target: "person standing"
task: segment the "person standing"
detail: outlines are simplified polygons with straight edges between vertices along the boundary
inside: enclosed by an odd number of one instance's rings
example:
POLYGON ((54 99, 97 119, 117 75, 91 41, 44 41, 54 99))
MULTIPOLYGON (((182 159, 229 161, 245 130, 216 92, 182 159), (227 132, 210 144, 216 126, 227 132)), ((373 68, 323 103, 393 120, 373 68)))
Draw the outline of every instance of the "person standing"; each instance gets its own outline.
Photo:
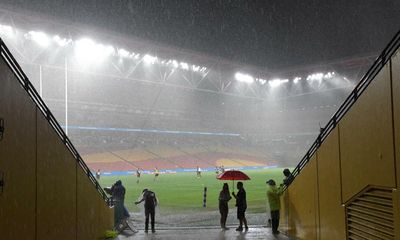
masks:
POLYGON ((239 227, 235 229, 237 230, 235 231, 243 231, 243 224, 245 227, 246 232, 248 229, 247 221, 245 216, 245 212, 247 208, 246 195, 246 193, 242 182, 238 182, 237 185, 238 192, 237 195, 233 192, 232 193, 236 200, 237 213, 237 217, 239 221, 239 227))
POLYGON ((291 174, 290 170, 287 168, 286 167, 283 171, 284 176, 283 183, 283 184, 287 186, 292 182, 293 178, 293 176, 291 174))
POLYGON ((99 168, 96 173, 96 179, 99 180, 100 180, 101 172, 99 168))
POLYGON ((114 223, 116 227, 124 218, 128 218, 130 216, 128 211, 125 207, 124 205, 125 191, 126 191, 124 185, 123 187, 122 182, 123 181, 119 180, 114 184, 113 184, 110 191, 111 191, 112 197, 115 204, 114 211, 114 223))
POLYGON ((156 167, 154 171, 154 177, 153 181, 157 181, 155 180, 157 179, 159 175, 159 171, 157 167, 156 167))
POLYGON ((201 178, 201 169, 198 165, 197 167, 197 171, 196 169, 197 173, 197 177, 200 178, 201 178))
POLYGON ((142 193, 142 197, 140 201, 135 202, 136 205, 144 201, 145 215, 145 233, 148 233, 149 217, 150 215, 151 221, 151 227, 152 233, 155 233, 155 207, 157 206, 158 202, 155 193, 147 189, 144 189, 142 193))
POLYGON ((276 188, 276 184, 274 180, 271 179, 266 182, 269 186, 269 188, 267 191, 267 197, 269 202, 271 217, 272 229, 272 233, 275 234, 279 234, 280 232, 278 231, 280 214, 280 196, 282 193, 282 186, 276 188))
POLYGON ((141 173, 139 169, 140 168, 137 168, 136 173, 137 180, 137 184, 139 184, 141 173))
POLYGON ((227 183, 225 183, 224 182, 223 187, 219 195, 219 210, 221 215, 220 222, 220 223, 222 230, 228 230, 228 228, 226 226, 226 222, 229 210, 228 203, 231 198, 229 190, 229 187, 227 183))

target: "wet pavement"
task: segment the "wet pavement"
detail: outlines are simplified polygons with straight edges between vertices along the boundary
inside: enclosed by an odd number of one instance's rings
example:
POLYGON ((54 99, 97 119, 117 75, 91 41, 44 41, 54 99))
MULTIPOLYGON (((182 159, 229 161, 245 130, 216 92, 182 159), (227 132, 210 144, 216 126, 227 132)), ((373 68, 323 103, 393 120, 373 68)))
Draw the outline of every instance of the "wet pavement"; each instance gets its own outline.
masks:
POLYGON ((289 238, 282 234, 276 235, 271 234, 271 228, 259 227, 250 227, 248 231, 239 232, 235 231, 235 227, 232 226, 229 230, 223 231, 218 227, 186 228, 169 228, 159 229, 154 233, 145 233, 143 229, 139 229, 139 230, 136 234, 129 230, 124 231, 117 239, 120 240, 134 239, 143 240, 153 240, 160 239, 164 240, 187 239, 216 239, 214 240, 248 239, 281 240, 289 240, 289 238))

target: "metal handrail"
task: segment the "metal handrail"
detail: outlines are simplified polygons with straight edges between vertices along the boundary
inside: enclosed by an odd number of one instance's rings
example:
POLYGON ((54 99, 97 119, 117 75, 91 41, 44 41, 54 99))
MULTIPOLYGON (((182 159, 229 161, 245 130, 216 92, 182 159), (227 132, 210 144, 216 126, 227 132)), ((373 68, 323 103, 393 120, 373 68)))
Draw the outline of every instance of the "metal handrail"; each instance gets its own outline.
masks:
POLYGON ((111 207, 112 203, 96 179, 93 175, 88 167, 62 128, 52 113, 46 105, 28 78, 25 74, 22 69, 1 38, 0 39, 0 52, 2 57, 6 62, 17 78, 22 86, 36 105, 40 110, 47 120, 61 139, 64 144, 68 149, 79 165, 83 170, 98 192, 102 197, 105 202, 111 207))
POLYGON ((349 110, 358 99, 359 97, 365 90, 374 79, 375 77, 381 70, 391 58, 400 46, 400 31, 398 31, 372 65, 353 90, 329 121, 324 128, 321 129, 320 133, 310 148, 294 169, 291 174, 291 180, 288 184, 283 187, 286 189, 300 173, 301 171, 306 165, 317 150, 343 117, 349 110))

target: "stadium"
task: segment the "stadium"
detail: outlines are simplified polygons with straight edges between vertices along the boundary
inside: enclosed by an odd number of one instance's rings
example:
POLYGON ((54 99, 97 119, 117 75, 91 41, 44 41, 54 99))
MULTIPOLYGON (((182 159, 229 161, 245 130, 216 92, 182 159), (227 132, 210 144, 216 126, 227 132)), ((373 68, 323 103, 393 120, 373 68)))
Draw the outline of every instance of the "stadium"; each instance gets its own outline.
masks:
POLYGON ((237 167, 256 166, 260 167, 277 166, 283 167, 294 166, 338 107, 354 86, 357 81, 375 56, 344 60, 321 66, 311 66, 296 70, 287 70, 281 73, 267 72, 251 67, 194 53, 185 52, 127 38, 115 37, 110 33, 92 33, 94 41, 81 29, 58 25, 38 19, 31 20, 3 10, 5 21, 1 27, 4 40, 11 45, 11 50, 31 81, 92 170, 114 171, 151 170, 156 167, 170 170, 175 169, 212 168, 216 166, 237 167), (53 31, 63 28, 64 32, 53 31), (8 24, 13 21, 14 27, 8 24))
MULTIPOLYGON (((0 9, 0 37, 9 50, 12 60, 18 63, 32 86, 39 110, 52 116, 46 118, 73 154, 89 179, 104 200, 108 201, 102 188, 110 186, 117 180, 121 179, 127 189, 126 205, 133 216, 140 218, 140 209, 133 204, 144 188, 149 188, 155 191, 160 199, 159 220, 158 224, 165 229, 180 227, 208 227, 218 225, 218 195, 223 182, 214 179, 221 170, 240 170, 248 174, 252 180, 244 182, 248 192, 249 218, 254 226, 263 227, 268 224, 264 213, 269 211, 265 194, 265 178, 271 178, 280 183, 283 178, 282 171, 285 167, 293 170, 293 176, 301 179, 294 182, 293 199, 306 190, 298 187, 303 176, 308 176, 308 170, 301 174, 307 163, 313 161, 313 155, 343 116, 335 118, 357 88, 368 77, 373 78, 377 75, 364 75, 381 55, 374 53, 317 64, 271 70, 223 59, 197 52, 172 47, 106 30, 62 22, 49 18, 0 9), (202 174, 201 179, 195 175, 200 167, 202 174), (157 179, 154 174, 155 169, 161 173, 157 179), (143 173, 139 181, 136 171, 143 173), (94 179, 95 172, 100 172, 98 179, 94 179), (198 215, 195 219, 189 220, 191 215, 198 215)), ((303 219, 300 215, 304 209, 300 208, 299 213, 289 213, 282 217, 289 236, 294 236, 290 227, 296 226, 289 217, 303 219)), ((283 202, 286 211, 297 204, 283 202)), ((63 171, 61 167, 54 171, 62 177, 63 171)), ((397 126, 398 118, 393 118, 392 124, 397 126)), ((306 233, 298 239, 312 239, 303 236, 310 236, 306 233)), ((228 181, 231 190, 235 190, 232 182, 228 181)), ((284 201, 288 201, 289 186, 284 201)), ((229 221, 234 222, 234 216, 230 216, 229 221)), ((391 104, 395 105, 397 100, 392 100, 391 104)), ((44 147, 53 148, 50 143, 44 147)), ((137 225, 144 224, 138 220, 137 225)))

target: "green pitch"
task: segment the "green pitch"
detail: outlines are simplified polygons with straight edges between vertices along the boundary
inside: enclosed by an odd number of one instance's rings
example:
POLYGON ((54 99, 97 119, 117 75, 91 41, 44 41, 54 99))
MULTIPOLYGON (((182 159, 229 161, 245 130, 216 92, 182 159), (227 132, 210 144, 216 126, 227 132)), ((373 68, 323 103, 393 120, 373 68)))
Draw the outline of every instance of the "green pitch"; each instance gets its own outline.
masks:
MULTIPOLYGON (((141 194, 143 189, 147 188, 155 192, 159 202, 159 207, 164 212, 189 212, 218 210, 218 196, 224 182, 229 183, 230 192, 234 191, 237 192, 235 180, 235 189, 232 188, 233 181, 223 181, 217 180, 215 172, 202 172, 202 177, 199 179, 194 171, 189 173, 161 174, 154 181, 154 175, 150 174, 142 174, 138 184, 136 175, 128 176, 101 176, 100 183, 102 187, 108 187, 120 179, 126 188, 125 203, 129 210, 137 212, 139 208, 133 204, 141 194), (203 195, 204 187, 207 187, 207 207, 203 208, 203 195)), ((267 186, 265 182, 269 179, 274 179, 278 184, 282 182, 283 176, 281 167, 276 169, 254 170, 244 171, 252 180, 243 181, 247 196, 248 211, 254 213, 265 212, 267 205, 266 194, 267 186)), ((233 208, 236 200, 232 199, 229 203, 230 208, 233 208)))

